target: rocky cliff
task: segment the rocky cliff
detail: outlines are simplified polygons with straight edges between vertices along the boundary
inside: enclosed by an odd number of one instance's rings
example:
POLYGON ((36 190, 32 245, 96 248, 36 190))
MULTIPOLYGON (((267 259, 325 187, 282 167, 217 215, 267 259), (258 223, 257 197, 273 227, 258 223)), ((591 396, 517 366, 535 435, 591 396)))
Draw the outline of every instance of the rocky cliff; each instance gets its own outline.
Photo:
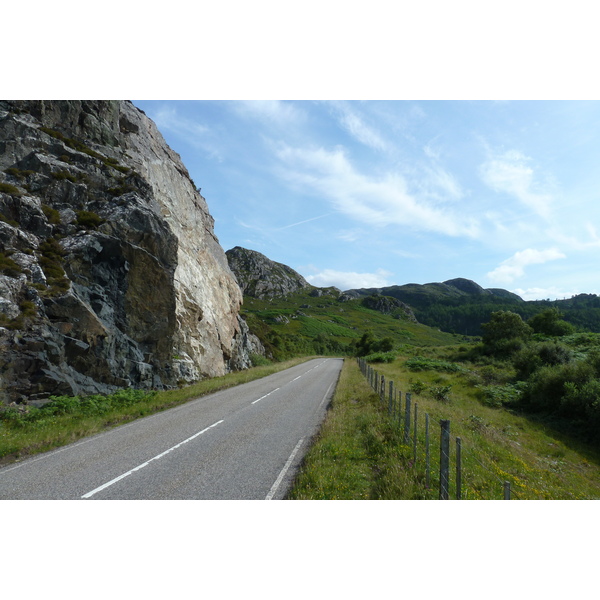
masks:
POLYGON ((127 101, 0 101, 0 402, 44 399, 50 395, 107 392, 122 386, 163 387, 250 366, 249 353, 261 350, 238 313, 243 298, 214 232, 207 205, 178 156, 167 145, 153 122, 127 101))
POLYGON ((275 262, 258 252, 239 247, 235 247, 226 252, 228 263, 235 276, 244 295, 262 299, 284 296, 304 288, 311 287, 309 283, 299 274, 289 266, 275 262))

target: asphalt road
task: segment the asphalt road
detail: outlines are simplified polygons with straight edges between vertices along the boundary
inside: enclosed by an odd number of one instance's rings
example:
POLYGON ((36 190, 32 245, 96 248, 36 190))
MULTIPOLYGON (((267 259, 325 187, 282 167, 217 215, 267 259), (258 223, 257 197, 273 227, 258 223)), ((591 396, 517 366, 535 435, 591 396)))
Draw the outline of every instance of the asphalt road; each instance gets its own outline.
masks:
POLYGON ((159 414, 144 418, 67 446, 0 469, 0 499, 90 499, 94 500, 125 499, 280 499, 285 496, 300 462, 325 415, 327 405, 334 392, 342 364, 342 359, 315 359, 271 376, 203 397, 159 414))

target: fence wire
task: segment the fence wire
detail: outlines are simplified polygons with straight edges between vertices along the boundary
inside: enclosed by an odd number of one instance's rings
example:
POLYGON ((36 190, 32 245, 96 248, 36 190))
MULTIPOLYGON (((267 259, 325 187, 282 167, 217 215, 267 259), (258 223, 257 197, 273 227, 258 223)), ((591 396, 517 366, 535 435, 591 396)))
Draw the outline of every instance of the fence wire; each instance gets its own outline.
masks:
POLYGON ((498 499, 524 499, 526 490, 511 473, 506 473, 512 481, 501 478, 490 466, 485 464, 462 436, 452 435, 450 431, 450 421, 443 419, 442 414, 423 413, 409 391, 405 392, 391 380, 387 379, 359 357, 358 362, 361 371, 372 389, 376 392, 392 423, 398 428, 402 445, 410 456, 409 463, 412 467, 422 469, 425 474, 425 488, 430 491, 439 489, 439 499, 482 499, 486 488, 490 488, 489 481, 483 480, 481 475, 475 472, 471 461, 477 464, 497 482, 497 491, 493 495, 498 499), (516 486, 522 489, 517 493, 516 486))

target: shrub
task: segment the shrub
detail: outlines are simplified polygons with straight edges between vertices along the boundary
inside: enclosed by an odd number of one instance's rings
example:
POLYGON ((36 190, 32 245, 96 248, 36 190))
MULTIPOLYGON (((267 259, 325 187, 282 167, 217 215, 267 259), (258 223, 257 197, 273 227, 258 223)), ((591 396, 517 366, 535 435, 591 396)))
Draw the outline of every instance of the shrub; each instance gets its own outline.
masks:
POLYGON ((265 357, 259 354, 255 353, 251 353, 250 356, 250 360, 253 367, 262 366, 268 365, 271 364, 271 361, 265 357))
POLYGON ((22 193, 17 187, 11 184, 0 182, 0 192, 19 197, 23 194, 22 193))
POLYGON ((531 327, 535 333, 539 333, 551 336, 561 336, 568 335, 574 332, 574 326, 562 319, 564 315, 556 308, 548 308, 530 318, 526 323, 531 327))
POLYGON ((523 400, 526 405, 533 409, 553 412, 570 413, 573 406, 562 400, 568 389, 580 388, 594 378, 595 374, 593 365, 585 361, 581 361, 551 366, 543 366, 534 372, 529 379, 523 395, 523 400), (573 384, 568 388, 565 384, 573 384))
POLYGON ((95 229, 103 223, 105 222, 100 216, 93 212, 82 210, 77 212, 77 221, 78 225, 88 229, 95 229))
POLYGON ((60 217, 60 213, 55 209, 45 204, 42 204, 42 209, 50 224, 60 224, 61 220, 60 217))
POLYGON ((0 213, 0 221, 7 223, 10 225, 14 227, 19 227, 19 223, 16 221, 5 216, 4 214, 0 213))
POLYGON ((464 367, 455 363, 434 359, 419 357, 409 358, 405 363, 405 366, 412 371, 417 371, 432 370, 451 373, 456 372, 461 372, 465 371, 464 367))
POLYGON ((509 311, 498 311, 492 313, 490 321, 481 325, 483 332, 483 340, 484 348, 491 354, 499 356, 507 356, 512 354, 521 349, 525 341, 530 338, 533 331, 532 328, 523 321, 520 315, 509 311))
POLYGON ((22 268, 11 258, 4 253, 0 253, 0 272, 3 274, 13 278, 17 278, 20 273, 22 272, 22 268))
POLYGON ((541 367, 548 365, 550 366, 569 363, 572 358, 572 353, 569 348, 556 342, 545 342, 523 347, 514 357, 513 363, 517 371, 517 377, 520 379, 526 379, 534 372, 541 367))
POLYGON ((393 362, 396 358, 396 354, 393 352, 375 352, 377 353, 370 354, 364 357, 367 362, 376 363, 389 363, 393 362))
POLYGON ((429 388, 429 392, 432 398, 435 400, 443 402, 450 402, 450 397, 451 385, 444 386, 433 386, 429 388))

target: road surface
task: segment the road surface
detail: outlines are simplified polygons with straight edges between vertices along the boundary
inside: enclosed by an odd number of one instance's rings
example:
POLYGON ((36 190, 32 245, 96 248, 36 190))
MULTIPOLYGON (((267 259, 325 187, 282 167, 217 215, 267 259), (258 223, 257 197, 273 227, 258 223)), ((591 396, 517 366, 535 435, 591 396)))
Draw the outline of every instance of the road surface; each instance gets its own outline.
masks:
POLYGON ((343 359, 315 359, 268 377, 200 398, 170 410, 141 419, 67 446, 0 469, 0 499, 81 499, 96 500, 119 499, 282 499, 287 492, 299 465, 322 421, 336 385, 343 359))

